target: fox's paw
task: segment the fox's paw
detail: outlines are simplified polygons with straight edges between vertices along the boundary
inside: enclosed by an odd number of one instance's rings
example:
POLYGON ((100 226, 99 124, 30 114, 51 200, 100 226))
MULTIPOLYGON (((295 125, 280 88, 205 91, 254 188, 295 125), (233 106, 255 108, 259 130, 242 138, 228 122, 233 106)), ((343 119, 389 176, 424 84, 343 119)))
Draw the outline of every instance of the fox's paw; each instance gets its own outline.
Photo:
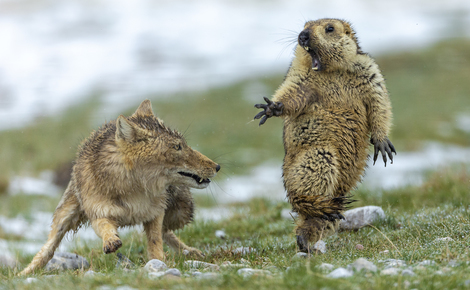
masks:
POLYGON ((192 257, 202 258, 206 256, 199 250, 195 248, 191 247, 187 247, 182 251, 183 255, 187 256, 192 257))
POLYGON ((118 235, 114 235, 113 237, 109 238, 105 241, 103 243, 103 250, 105 254, 107 254, 115 252, 122 246, 122 242, 119 237, 118 235))
POLYGON ((260 112, 253 118, 255 119, 259 119, 261 118, 259 125, 263 125, 266 121, 269 118, 273 116, 279 116, 283 113, 284 105, 280 102, 275 102, 275 103, 268 99, 268 98, 264 97, 266 104, 255 104, 255 108, 262 109, 264 110, 260 112))

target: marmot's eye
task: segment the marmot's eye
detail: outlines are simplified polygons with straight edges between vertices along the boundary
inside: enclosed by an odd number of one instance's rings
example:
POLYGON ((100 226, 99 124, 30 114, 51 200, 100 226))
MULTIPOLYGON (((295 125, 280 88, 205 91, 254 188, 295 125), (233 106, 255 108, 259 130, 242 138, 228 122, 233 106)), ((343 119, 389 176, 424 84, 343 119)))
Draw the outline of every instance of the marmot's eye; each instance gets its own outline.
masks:
POLYGON ((180 151, 178 150, 182 150, 182 148, 180 144, 176 144, 178 145, 174 145, 174 149, 180 151))
POLYGON ((334 31, 334 27, 332 26, 328 26, 325 31, 328 33, 329 32, 333 32, 334 31))

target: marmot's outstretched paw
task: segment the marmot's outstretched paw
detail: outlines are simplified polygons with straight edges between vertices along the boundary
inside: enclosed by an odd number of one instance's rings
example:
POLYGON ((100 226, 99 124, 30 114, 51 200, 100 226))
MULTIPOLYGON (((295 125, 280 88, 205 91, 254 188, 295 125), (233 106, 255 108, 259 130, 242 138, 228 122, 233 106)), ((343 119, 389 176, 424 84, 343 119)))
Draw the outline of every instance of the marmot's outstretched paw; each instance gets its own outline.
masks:
POLYGON ((255 119, 259 119, 261 118, 259 125, 261 125, 265 123, 267 119, 273 116, 279 116, 282 114, 284 106, 281 102, 277 102, 275 103, 265 97, 263 97, 267 104, 255 104, 255 108, 261 109, 265 110, 260 112, 253 118, 255 119))
POLYGON ((373 159, 374 163, 373 164, 374 166, 378 156, 378 152, 380 151, 382 155, 385 165, 386 167, 387 161, 387 153, 390 159, 392 165, 393 163, 393 158, 392 151, 396 156, 396 151, 391 141, 386 137, 383 141, 378 141, 374 139, 376 138, 371 138, 370 141, 374 146, 374 155, 373 159))

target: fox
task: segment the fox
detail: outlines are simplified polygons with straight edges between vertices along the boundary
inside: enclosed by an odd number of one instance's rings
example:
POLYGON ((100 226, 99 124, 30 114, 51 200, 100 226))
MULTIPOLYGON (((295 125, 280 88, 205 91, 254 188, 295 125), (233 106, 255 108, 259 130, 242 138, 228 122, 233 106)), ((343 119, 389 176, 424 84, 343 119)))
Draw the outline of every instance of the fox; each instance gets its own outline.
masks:
POLYGON ((194 219, 194 201, 189 188, 203 189, 207 187, 221 167, 209 158, 190 147, 182 134, 165 126, 162 120, 155 116, 150 100, 144 100, 133 114, 127 118, 121 115, 116 119, 104 124, 80 144, 73 167, 70 181, 53 215, 51 229, 46 243, 20 275, 27 275, 45 266, 51 258, 66 233, 75 232, 83 225, 90 225, 103 242, 103 253, 109 254, 117 251, 123 245, 117 230, 121 227, 142 224, 147 238, 147 251, 149 260, 154 259, 164 260, 163 240, 173 249, 187 255, 204 256, 200 250, 186 245, 172 231, 182 228, 194 219))

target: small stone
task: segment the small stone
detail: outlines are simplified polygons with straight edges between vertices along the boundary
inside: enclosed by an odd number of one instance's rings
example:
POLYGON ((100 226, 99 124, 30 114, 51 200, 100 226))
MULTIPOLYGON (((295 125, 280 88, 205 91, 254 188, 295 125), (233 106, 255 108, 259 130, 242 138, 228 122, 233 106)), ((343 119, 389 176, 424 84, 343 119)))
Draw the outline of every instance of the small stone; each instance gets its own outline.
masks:
POLYGON ((266 270, 257 269, 247 268, 242 268, 237 271, 237 274, 241 275, 244 277, 248 277, 254 275, 264 276, 273 274, 270 271, 266 270))
POLYGON ((225 231, 221 230, 216 230, 215 235, 218 238, 222 239, 226 239, 226 235, 225 231))
POLYGON ((118 260, 116 266, 116 268, 125 269, 131 269, 136 267, 134 263, 129 259, 125 256, 120 253, 117 253, 118 260))
POLYGON ((46 271, 59 270, 64 270, 71 269, 73 270, 78 269, 86 269, 90 267, 88 261, 83 257, 76 254, 64 252, 56 252, 53 257, 46 265, 45 269, 46 271))
POLYGON ((408 269, 403 270, 401 273, 403 276, 415 276, 415 274, 412 270, 408 269))
POLYGON ((250 261, 247 260, 243 258, 241 258, 240 260, 240 264, 241 263, 245 265, 250 265, 251 264, 250 261))
POLYGON ((356 250, 363 250, 364 248, 364 246, 360 244, 358 244, 355 246, 356 250))
POLYGON ((190 274, 194 277, 202 275, 202 272, 196 271, 195 271, 190 274))
POLYGON ((229 261, 224 261, 221 265, 221 267, 226 268, 242 268, 247 266, 244 264, 236 264, 232 263, 229 261))
POLYGON ((279 268, 273 265, 269 266, 268 266, 263 269, 266 270, 267 270, 271 272, 271 273, 274 272, 278 272, 279 270, 279 268))
POLYGON ((398 267, 402 267, 406 266, 406 262, 402 260, 394 259, 387 259, 385 260, 381 260, 377 261, 380 263, 384 263, 385 264, 385 268, 398 267))
POLYGON ((365 271, 375 272, 377 271, 377 267, 372 262, 368 261, 364 258, 359 258, 351 264, 352 268, 356 271, 367 270, 365 271))
POLYGON ((293 212, 289 209, 282 209, 281 212, 281 216, 282 218, 292 220, 298 217, 298 213, 294 212, 293 212))
POLYGON ((332 271, 334 269, 334 265, 326 263, 322 263, 321 265, 317 266, 320 270, 325 271, 332 271))
POLYGON ((10 255, 8 253, 6 254, 2 253, 1 255, 0 253, 0 268, 5 267, 9 268, 13 268, 17 266, 18 265, 18 261, 10 255))
POLYGON ((190 267, 192 269, 209 269, 213 271, 219 271, 220 269, 220 267, 218 265, 205 262, 201 261, 193 260, 189 260, 184 262, 185 265, 190 267))
POLYGON ((380 252, 378 253, 380 254, 389 254, 389 250, 385 250, 380 252))
POLYGON ((29 277, 30 278, 26 278, 24 282, 27 284, 35 283, 39 281, 37 278, 29 277))
POLYGON ((445 237, 443 238, 437 238, 433 241, 438 242, 448 242, 455 241, 450 237, 445 237))
POLYGON ((439 270, 435 272, 435 275, 444 275, 444 272, 440 270, 439 270))
POLYGON ((216 279, 221 276, 220 275, 220 274, 215 273, 211 272, 206 272, 208 273, 201 273, 201 274, 196 276, 197 279, 207 279, 209 280, 216 279))
POLYGON ((353 276, 353 272, 341 267, 336 269, 327 275, 327 277, 332 278, 345 278, 353 276))
POLYGON ((309 257, 310 256, 306 253, 302 252, 298 252, 291 258, 294 259, 305 259, 309 257))
POLYGON ((239 247, 233 250, 232 251, 233 254, 240 254, 244 255, 256 252, 256 249, 255 249, 251 247, 239 247))
POLYGON ((382 270, 380 274, 383 275, 387 275, 394 276, 399 274, 399 269, 397 268, 392 267, 390 268, 389 268, 382 270))
POLYGON ((157 271, 153 272, 150 272, 149 271, 148 276, 150 279, 154 279, 159 278, 165 275, 165 272, 161 271, 157 271))
POLYGON ((161 272, 162 270, 166 270, 168 269, 167 265, 163 262, 157 259, 151 259, 144 267, 144 269, 148 272, 161 272))
POLYGON ((385 218, 385 214, 382 208, 377 206, 367 206, 363 207, 357 208, 344 212, 343 215, 345 219, 340 221, 340 228, 346 230, 351 230, 358 229, 365 226, 373 223, 378 220, 385 218))
POLYGON ((422 266, 426 266, 435 265, 435 261, 429 260, 425 260, 423 261, 418 263, 418 265, 422 266))
POLYGON ((165 275, 171 275, 180 277, 181 275, 181 274, 180 270, 179 270, 175 268, 171 268, 164 272, 165 275))
POLYGON ((327 249, 326 247, 326 243, 324 241, 320 240, 316 242, 313 247, 313 253, 322 253, 322 254, 326 253, 327 249))

